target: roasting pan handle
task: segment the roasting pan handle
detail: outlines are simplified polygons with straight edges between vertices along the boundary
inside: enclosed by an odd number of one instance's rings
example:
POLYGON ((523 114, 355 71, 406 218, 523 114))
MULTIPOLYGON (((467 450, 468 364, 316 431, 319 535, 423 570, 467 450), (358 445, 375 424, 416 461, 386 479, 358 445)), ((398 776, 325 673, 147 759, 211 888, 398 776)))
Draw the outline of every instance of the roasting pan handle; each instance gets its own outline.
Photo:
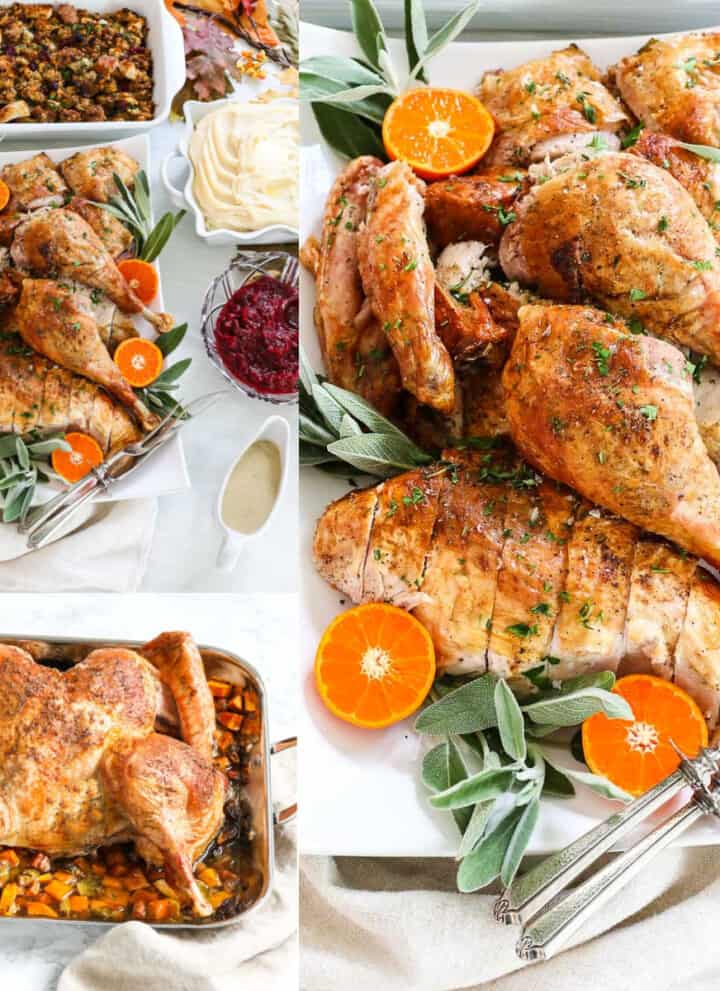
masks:
MULTIPOLYGON (((283 825, 293 820, 297 813, 299 804, 295 803, 281 810, 274 812, 273 817, 274 825, 283 825)), ((290 737, 270 745, 270 753, 271 756, 289 749, 293 749, 297 747, 298 737, 290 737)))

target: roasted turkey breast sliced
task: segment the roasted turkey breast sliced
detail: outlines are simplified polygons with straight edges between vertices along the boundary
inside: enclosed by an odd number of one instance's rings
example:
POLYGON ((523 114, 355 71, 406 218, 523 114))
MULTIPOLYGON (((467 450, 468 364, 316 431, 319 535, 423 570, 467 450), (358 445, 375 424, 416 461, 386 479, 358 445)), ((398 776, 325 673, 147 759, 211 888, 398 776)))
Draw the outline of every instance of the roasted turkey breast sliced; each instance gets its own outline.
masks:
POLYGON ((720 703, 720 586, 708 572, 697 568, 696 558, 573 495, 517 463, 492 454, 474 455, 446 451, 444 461, 347 496, 331 504, 317 523, 314 560, 320 574, 355 603, 384 599, 414 611, 434 637, 439 669, 457 673, 494 672, 528 688, 538 673, 560 679, 592 670, 645 671, 676 680, 697 699, 712 727, 717 723, 720 703))

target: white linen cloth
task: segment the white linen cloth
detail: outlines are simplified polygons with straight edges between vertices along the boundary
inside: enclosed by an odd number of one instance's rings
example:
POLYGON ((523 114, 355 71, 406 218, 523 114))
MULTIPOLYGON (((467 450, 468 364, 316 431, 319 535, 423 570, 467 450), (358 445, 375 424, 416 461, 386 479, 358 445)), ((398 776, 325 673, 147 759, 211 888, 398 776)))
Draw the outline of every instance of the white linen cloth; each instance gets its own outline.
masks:
POLYGON ((578 934, 572 947, 550 961, 526 966, 513 953, 520 929, 501 925, 491 918, 496 892, 461 895, 455 889, 456 864, 443 860, 301 857, 301 991, 329 991, 349 987, 357 991, 592 991, 707 991, 720 983, 720 941, 718 937, 720 894, 720 847, 703 847, 665 851, 578 934))
MULTIPOLYGON (((140 921, 114 927, 69 964, 60 978, 56 991, 214 991, 297 991, 297 853, 295 824, 275 829, 275 875, 273 889, 265 904, 243 922, 215 930, 174 932, 170 930, 156 930, 140 921)), ((282 797, 295 792, 289 772, 283 767, 273 768, 273 790, 282 797)))
POLYGON ((118 502, 98 502, 83 510, 71 522, 72 532, 38 551, 28 552, 26 538, 12 525, 0 526, 0 592, 17 591, 47 592, 70 591, 132 592, 137 590, 145 571, 152 541, 157 513, 157 499, 132 499, 118 502))

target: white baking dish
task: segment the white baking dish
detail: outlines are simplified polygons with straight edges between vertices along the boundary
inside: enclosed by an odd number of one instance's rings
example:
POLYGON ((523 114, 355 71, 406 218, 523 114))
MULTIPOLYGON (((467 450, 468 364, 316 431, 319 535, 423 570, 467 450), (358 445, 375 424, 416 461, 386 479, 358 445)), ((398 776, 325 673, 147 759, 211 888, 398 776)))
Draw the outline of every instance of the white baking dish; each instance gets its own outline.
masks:
MULTIPOLYGON (((11 123, 0 125, 0 135, 7 140, 27 140, 41 137, 45 140, 76 138, 99 140, 112 140, 119 137, 144 131, 166 120, 169 114, 174 96, 184 86, 185 76, 184 45, 180 26, 168 11, 163 0, 78 0, 77 6, 94 13, 109 14, 125 7, 146 18, 148 26, 148 43, 153 59, 153 70, 155 115, 151 121, 70 122, 48 123, 11 123)), ((42 3, 46 0, 21 0, 29 4, 42 3)))
MULTIPOLYGON (((195 216, 195 230, 199 237, 214 245, 227 245, 236 244, 248 246, 294 242, 298 241, 298 229, 283 225, 271 225, 254 231, 242 232, 226 229, 211 229, 207 227, 204 216, 193 194, 194 171, 189 155, 189 144, 195 127, 203 117, 229 102, 238 99, 237 93, 235 97, 206 103, 195 101, 189 101, 184 104, 185 128, 184 134, 176 150, 166 157, 161 166, 162 181, 173 202, 178 208, 189 207, 195 216), (181 159, 189 173, 182 189, 178 188, 169 177, 169 168, 171 161, 181 159)), ((286 98, 280 98, 284 102, 291 102, 297 106, 297 101, 286 98)))

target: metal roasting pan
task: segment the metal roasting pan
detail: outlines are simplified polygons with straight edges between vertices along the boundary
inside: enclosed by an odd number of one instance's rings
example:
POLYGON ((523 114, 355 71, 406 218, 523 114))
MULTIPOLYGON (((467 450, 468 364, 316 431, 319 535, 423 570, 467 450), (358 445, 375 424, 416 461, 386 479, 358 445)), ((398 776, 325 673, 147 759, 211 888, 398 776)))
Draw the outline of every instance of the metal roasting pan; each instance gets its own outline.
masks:
MULTIPOLYGON (((273 811, 271 781, 271 756, 297 746, 297 736, 273 743, 269 741, 267 694, 262 678, 252 665, 231 651, 207 645, 198 645, 203 660, 206 676, 230 682, 241 689, 250 688, 257 694, 260 718, 260 736, 249 756, 249 783, 243 788, 250 807, 252 828, 254 832, 251 849, 253 865, 261 873, 262 883, 255 901, 233 917, 219 921, 206 921, 170 923, 144 923, 158 929, 206 931, 227 926, 245 918, 265 902, 271 892, 274 873, 274 852, 273 825, 282 825, 292 820, 297 812, 297 803, 277 811, 273 811)), ((24 648, 42 663, 54 661, 76 663, 93 650, 101 647, 116 646, 137 650, 142 647, 145 641, 118 639, 90 639, 58 636, 42 637, 12 634, 0 635, 0 643, 24 648)), ((111 927, 122 923, 100 920, 30 918, 23 916, 0 916, 0 924, 13 923, 111 927)))

